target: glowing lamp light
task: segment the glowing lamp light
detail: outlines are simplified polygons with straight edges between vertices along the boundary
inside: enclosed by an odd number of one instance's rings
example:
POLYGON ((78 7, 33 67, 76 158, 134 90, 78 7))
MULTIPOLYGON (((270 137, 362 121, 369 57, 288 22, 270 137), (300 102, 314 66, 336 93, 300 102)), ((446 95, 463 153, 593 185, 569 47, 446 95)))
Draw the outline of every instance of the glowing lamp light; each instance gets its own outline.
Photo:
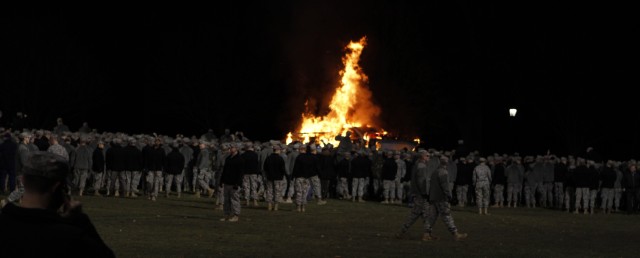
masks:
POLYGON ((510 110, 509 108, 509 113, 510 117, 515 117, 517 112, 517 109, 513 108, 511 108, 510 110))

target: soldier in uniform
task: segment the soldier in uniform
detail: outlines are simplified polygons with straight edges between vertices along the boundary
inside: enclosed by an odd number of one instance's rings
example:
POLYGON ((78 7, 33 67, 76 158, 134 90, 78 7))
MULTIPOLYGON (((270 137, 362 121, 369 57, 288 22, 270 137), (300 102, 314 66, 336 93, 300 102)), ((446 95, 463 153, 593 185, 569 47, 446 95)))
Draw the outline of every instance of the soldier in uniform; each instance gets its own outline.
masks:
POLYGON ((57 121, 57 125, 54 128, 53 132, 58 135, 62 135, 65 132, 69 132, 70 130, 68 126, 64 124, 62 118, 58 117, 56 123, 57 121))
POLYGON ((512 163, 506 168, 507 184, 507 206, 510 207, 513 203, 513 207, 517 207, 522 189, 522 185, 524 178, 524 168, 521 162, 521 157, 514 157, 512 163))
POLYGON ((540 193, 541 196, 540 203, 544 203, 546 199, 545 190, 544 192, 543 184, 544 174, 546 170, 546 167, 542 156, 536 157, 536 162, 528 166, 530 169, 529 173, 526 175, 527 183, 527 187, 525 187, 525 195, 528 208, 529 207, 536 207, 536 193, 540 193))
POLYGON ((495 159, 494 165, 492 167, 492 176, 494 187, 494 200, 495 202, 494 207, 503 207, 504 197, 504 187, 506 184, 506 176, 505 167, 503 162, 502 157, 498 156, 495 159))
POLYGON ((405 161, 401 158, 401 154, 398 150, 394 154, 394 158, 397 165, 397 171, 394 179, 395 189, 395 199, 390 200, 391 203, 396 203, 401 204, 404 197, 404 191, 402 182, 402 178, 404 178, 405 177, 407 173, 407 169, 405 161))
POLYGON ((367 157, 365 152, 361 150, 351 162, 352 182, 352 201, 364 202, 363 197, 365 185, 366 178, 370 177, 372 173, 372 164, 371 160, 367 157))
POLYGON ((338 196, 344 199, 351 199, 351 196, 349 194, 349 187, 348 180, 350 176, 351 166, 351 152, 346 152, 342 154, 345 157, 339 161, 336 166, 337 174, 340 181, 337 188, 338 192, 338 196))
POLYGON ((281 191, 282 184, 286 171, 285 166, 285 162, 282 156, 280 156, 281 148, 278 144, 273 146, 273 151, 265 160, 263 168, 267 182, 266 187, 266 192, 268 207, 268 211, 274 210, 278 211, 278 204, 282 202, 282 189, 281 191))
POLYGON ((613 205, 614 189, 614 184, 617 176, 615 171, 613 167, 615 163, 613 160, 608 160, 604 168, 603 166, 601 175, 602 181, 601 200, 602 198, 601 208, 605 214, 610 213, 612 210, 613 205))
MULTIPOLYGON (((404 153, 403 157, 403 161, 405 162, 406 171, 405 175, 401 180, 402 185, 403 189, 403 193, 409 193, 410 189, 411 189, 410 185, 411 179, 411 174, 410 170, 412 169, 414 164, 413 157, 414 156, 412 153, 408 152, 409 153, 404 153)), ((408 198, 409 194, 402 196, 409 201, 408 198)), ((401 204, 403 200, 400 200, 401 204)))
POLYGON ((396 188, 395 182, 396 176, 398 169, 398 165, 393 158, 393 151, 387 151, 383 153, 385 154, 384 159, 382 166, 383 191, 384 200, 382 204, 388 204, 391 198, 391 201, 395 200, 395 186, 396 188))
POLYGON ((492 180, 491 175, 491 171, 486 164, 486 158, 480 158, 479 160, 480 164, 476 166, 473 172, 473 176, 472 181, 475 186, 477 204, 479 209, 479 214, 483 214, 488 215, 488 207, 490 194, 490 190, 489 188, 492 180))
POLYGON ((242 169, 243 177, 243 184, 244 196, 246 201, 246 205, 249 206, 252 199, 253 201, 253 205, 257 207, 258 205, 258 178, 260 171, 260 163, 258 155, 254 150, 253 143, 247 142, 245 145, 245 151, 240 156, 243 163, 242 169))
POLYGON ((583 158, 578 158, 576 167, 575 172, 573 176, 576 187, 575 214, 578 214, 581 207, 581 200, 583 201, 584 207, 584 213, 587 214, 589 208, 590 194, 589 185, 590 187, 590 173, 585 161, 583 158))
POLYGON ((628 214, 632 214, 637 212, 640 205, 640 175, 637 171, 637 163, 629 163, 628 169, 626 173, 624 174, 622 186, 623 186, 623 190, 626 194, 626 210, 628 214))
POLYGON ((241 209, 239 193, 239 188, 242 184, 242 162, 238 153, 238 146, 232 143, 229 150, 231 154, 226 158, 221 178, 221 183, 224 189, 224 203, 223 205, 225 217, 221 219, 221 221, 238 222, 241 209))
POLYGON ((94 150, 92 156, 92 171, 94 180, 93 187, 94 191, 94 195, 100 196, 99 190, 102 188, 103 180, 106 171, 105 162, 105 145, 103 141, 99 141, 96 148, 94 150))
POLYGON ((467 202, 467 197, 469 185, 471 184, 472 178, 472 170, 470 170, 471 166, 469 164, 472 162, 465 157, 460 157, 458 165, 458 174, 456 180, 456 190, 458 205, 458 207, 464 207, 467 202))
POLYGON ((567 161, 567 157, 561 157, 559 162, 554 164, 554 183, 555 207, 558 209, 562 209, 563 205, 564 197, 564 183, 566 180, 566 175, 568 170, 567 161))
POLYGON ((79 196, 83 196, 84 191, 88 175, 88 171, 92 168, 92 161, 93 163, 92 153, 91 149, 86 145, 86 139, 80 139, 79 144, 74 153, 75 153, 73 160, 73 165, 75 176, 78 180, 79 196))
POLYGON ((314 172, 314 169, 316 174, 319 169, 319 165, 317 159, 310 153, 310 147, 301 144, 300 153, 297 158, 296 158, 292 175, 295 183, 296 199, 295 198, 297 212, 305 212, 305 207, 307 203, 307 197, 310 186, 310 181, 309 179, 314 172))
POLYGON ((322 199, 326 200, 330 196, 334 196, 335 191, 330 193, 330 187, 337 177, 336 170, 336 158, 332 150, 328 147, 324 147, 320 155, 319 156, 321 168, 320 170, 321 174, 319 176, 321 180, 321 195, 322 199))
POLYGON ((159 190, 162 182, 162 172, 164 168, 165 158, 165 152, 162 146, 162 141, 158 138, 154 140, 154 145, 150 151, 148 155, 148 160, 146 161, 148 166, 148 170, 146 178, 148 197, 150 200, 155 201, 158 195, 159 190))
POLYGON ((450 201, 452 198, 452 194, 449 187, 447 167, 449 160, 446 156, 441 156, 439 162, 440 166, 431 176, 429 184, 428 199, 430 204, 428 214, 426 232, 422 239, 427 241, 436 239, 438 238, 432 235, 432 229, 438 217, 441 216, 443 221, 454 238, 457 241, 464 239, 468 236, 466 233, 459 233, 456 226, 455 226, 450 207, 450 201))
POLYGON ((4 206, 8 202, 16 202, 20 200, 24 192, 24 186, 21 179, 22 170, 26 163, 28 158, 29 153, 32 152, 28 146, 31 140, 32 136, 31 134, 24 132, 19 135, 20 144, 18 146, 16 158, 16 171, 17 185, 15 189, 9 195, 6 200, 3 200, 1 205, 4 206))
POLYGON ((595 209, 595 203, 598 193, 600 186, 600 174, 596 166, 598 165, 592 160, 589 160, 588 163, 589 176, 590 206, 589 204, 590 210, 590 214, 593 214, 595 209))
POLYGON ((621 167, 622 166, 623 166, 621 162, 617 162, 615 166, 614 167, 616 174, 616 178, 614 184, 614 212, 618 212, 619 210, 620 205, 620 201, 622 197, 622 185, 623 173, 621 167))
POLYGON ((212 163, 212 159, 209 151, 207 147, 208 143, 205 141, 200 141, 200 150, 198 155, 196 161, 194 169, 198 170, 198 178, 197 184, 201 189, 196 188, 195 195, 199 198, 202 190, 207 191, 208 196, 211 197, 213 196, 214 190, 209 187, 208 182, 212 177, 211 173, 212 163))
POLYGON ((449 181, 449 188, 452 192, 453 194, 454 188, 454 183, 455 183, 457 179, 457 175, 458 167, 456 163, 453 158, 453 153, 455 153, 455 151, 451 151, 453 152, 445 152, 444 155, 448 158, 449 162, 447 164, 447 170, 449 178, 448 183, 449 181))
POLYGON ((564 186, 565 188, 564 193, 564 202, 566 212, 571 212, 571 207, 572 201, 575 202, 576 192, 575 176, 576 169, 576 165, 575 160, 570 156, 568 160, 567 171, 566 173, 564 186))
MULTIPOLYGON (((186 190, 190 189, 189 188, 189 180, 185 180, 190 173, 189 170, 189 164, 193 158, 193 151, 189 145, 191 139, 184 137, 180 145, 179 152, 183 155, 184 161, 184 166, 182 170, 181 174, 183 181, 183 186, 181 186, 181 190, 183 188, 186 190)), ((181 196, 181 192, 178 192, 178 198, 182 197, 181 196)))
POLYGON ((554 181, 555 176, 554 173, 554 165, 556 161, 554 156, 546 156, 543 165, 543 190, 542 207, 553 207, 554 195, 553 197, 554 181))
POLYGON ((430 177, 427 171, 427 163, 430 157, 430 154, 424 150, 419 151, 420 159, 416 161, 411 173, 411 188, 410 193, 413 197, 413 206, 406 221, 402 226, 400 232, 395 236, 398 238, 402 238, 412 225, 420 218, 422 218, 424 223, 424 231, 422 239, 424 241, 428 241, 433 240, 430 230, 430 226, 428 221, 429 215, 428 213, 430 208, 428 200, 429 196, 428 196, 430 184, 430 177))
POLYGON ((166 166, 165 171, 167 175, 165 182, 165 196, 168 198, 170 194, 172 182, 175 181, 177 196, 180 197, 182 190, 182 179, 183 181, 182 173, 185 166, 185 160, 183 154, 178 150, 179 144, 175 142, 172 146, 172 151, 167 155, 166 160, 166 166))
POLYGON ((298 155, 301 153, 299 152, 301 144, 297 143, 293 144, 291 152, 287 154, 287 159, 284 161, 288 162, 285 164, 287 169, 287 183, 286 192, 287 198, 284 203, 292 203, 292 197, 294 196, 295 190, 295 182, 292 173, 294 169, 296 160, 298 155))
MULTIPOLYGON (((5 180, 8 180, 8 191, 15 191, 16 175, 16 170, 15 170, 18 145, 13 136, 8 132, 4 132, 2 136, 3 140, 0 144, 0 193, 4 194, 5 190, 5 180)), ((5 129, 0 129, 1 132, 5 129)))

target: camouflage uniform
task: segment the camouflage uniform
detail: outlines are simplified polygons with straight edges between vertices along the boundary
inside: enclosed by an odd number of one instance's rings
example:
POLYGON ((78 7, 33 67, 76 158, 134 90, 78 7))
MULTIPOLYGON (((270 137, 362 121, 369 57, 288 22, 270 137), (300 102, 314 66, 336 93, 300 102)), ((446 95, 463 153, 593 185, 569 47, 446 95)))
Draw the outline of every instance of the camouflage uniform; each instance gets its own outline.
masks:
POLYGON ((94 151, 92 160, 92 172, 94 180, 93 184, 93 188, 96 194, 99 194, 99 191, 102 187, 103 183, 103 179, 105 171, 105 152, 104 148, 96 148, 94 151))
POLYGON ((507 202, 509 206, 513 202, 515 208, 519 203, 519 197, 521 193, 522 189, 522 183, 524 179, 524 167, 519 163, 513 163, 506 168, 507 182, 507 202))
POLYGON ((454 220, 451 214, 450 203, 447 201, 437 201, 439 202, 434 202, 430 205, 428 213, 428 223, 426 223, 425 231, 428 233, 432 233, 432 228, 436 221, 439 216, 441 216, 443 221, 447 227, 448 231, 453 234, 457 233, 457 229, 455 225, 454 220))
POLYGON ((489 203, 490 193, 490 189, 489 189, 491 182, 491 171, 488 166, 483 163, 477 165, 473 172, 473 177, 472 179, 476 189, 476 196, 477 204, 479 208, 487 208, 489 203))
POLYGON ((315 196, 318 200, 322 199, 321 182, 318 176, 319 175, 315 175, 310 178, 309 179, 313 192, 314 198, 315 196))
POLYGON ((397 159, 396 160, 396 164, 397 162, 398 169, 394 183, 395 183, 396 199, 397 201, 402 202, 402 201, 404 197, 403 185, 401 179, 406 176, 407 171, 406 164, 404 160, 400 159, 399 155, 397 159))
POLYGON ((212 177, 211 172, 211 168, 212 160, 209 151, 206 147, 202 147, 200 151, 199 155, 198 155, 195 167, 196 167, 198 171, 197 180, 197 184, 202 189, 196 189, 196 192, 203 190, 211 189, 208 184, 212 177))
POLYGON ((431 203, 428 215, 428 223, 425 232, 431 234, 433 225, 434 225, 438 217, 441 216, 450 233, 455 234, 457 233, 457 229, 454 223, 451 213, 449 200, 452 200, 452 194, 449 188, 448 176, 448 172, 446 169, 446 163, 448 162, 448 158, 442 158, 442 166, 435 172, 431 176, 429 192, 429 202, 431 203))
MULTIPOLYGON (((193 158, 193 149, 187 144, 191 142, 190 141, 188 137, 183 139, 183 144, 180 148, 179 150, 180 152, 183 156, 185 160, 185 164, 182 172, 181 175, 184 178, 182 179, 187 178, 188 174, 189 164, 193 158)), ((184 180, 183 182, 183 186, 185 190, 189 189, 189 180, 184 180)))
POLYGON ((92 150, 86 145, 82 144, 76 149, 72 164, 74 168, 75 177, 78 179, 78 183, 77 187, 79 188, 81 192, 84 191, 88 175, 89 170, 92 166, 92 150))
POLYGON ((241 211, 239 190, 237 186, 231 185, 224 185, 224 203, 223 207, 225 216, 239 216, 241 211))
POLYGON ((248 201, 251 200, 258 201, 259 176, 260 172, 260 160, 258 155, 253 149, 253 145, 249 143, 247 145, 247 149, 241 156, 243 163, 242 174, 243 172, 243 181, 244 199, 248 201))
POLYGON ((295 166, 295 161, 297 157, 300 153, 298 149, 298 146, 294 145, 294 147, 292 151, 287 155, 286 163, 285 163, 287 170, 287 177, 288 185, 286 191, 288 200, 289 199, 291 199, 296 191, 294 188, 295 188, 295 180, 296 179, 292 178, 292 173, 295 166))
POLYGON ((620 169, 617 168, 615 169, 616 173, 616 179, 614 183, 614 210, 617 211, 619 210, 620 202, 622 195, 622 188, 621 183, 623 176, 623 175, 620 169))
MULTIPOLYGON (((413 197, 413 206, 405 223, 402 225, 400 233, 403 234, 407 232, 410 226, 414 224, 421 216, 424 223, 424 229, 425 233, 429 233, 430 225, 428 222, 430 206, 427 197, 430 185, 430 175, 428 175, 427 162, 429 161, 423 158, 416 162, 411 173, 411 194, 413 197)), ((429 155, 424 153, 421 155, 429 155)))
POLYGON ((420 195, 414 195, 413 202, 413 207, 412 207, 409 215, 404 223, 401 228, 401 233, 406 233, 413 224, 420 218, 422 218, 424 223, 424 229, 425 233, 430 233, 431 227, 429 221, 429 216, 430 206, 428 201, 420 195))
POLYGON ((309 189, 310 184, 310 180, 307 178, 302 177, 298 177, 294 179, 295 183, 295 193, 296 191, 295 201, 298 206, 307 204, 307 196, 309 189))
MULTIPOLYGON (((20 178, 22 174, 22 169, 27 161, 28 155, 31 151, 26 143, 22 142, 18 147, 16 158, 16 172, 17 178, 20 178)), ((17 184, 16 187, 10 194, 7 198, 7 202, 15 202, 19 201, 24 193, 24 185, 22 184, 22 180, 17 180, 17 184)), ((28 137, 23 134, 21 137, 28 137)))
POLYGON ((283 180, 267 180, 266 191, 266 198, 267 202, 271 204, 276 203, 282 203, 283 201, 282 196, 282 192, 283 180))
POLYGON ((545 169, 541 158, 538 158, 537 162, 531 165, 530 171, 526 175, 527 183, 525 186, 525 199, 528 207, 536 207, 536 193, 539 193, 541 196, 540 202, 543 203, 546 201, 546 194, 543 187, 543 177, 545 169))

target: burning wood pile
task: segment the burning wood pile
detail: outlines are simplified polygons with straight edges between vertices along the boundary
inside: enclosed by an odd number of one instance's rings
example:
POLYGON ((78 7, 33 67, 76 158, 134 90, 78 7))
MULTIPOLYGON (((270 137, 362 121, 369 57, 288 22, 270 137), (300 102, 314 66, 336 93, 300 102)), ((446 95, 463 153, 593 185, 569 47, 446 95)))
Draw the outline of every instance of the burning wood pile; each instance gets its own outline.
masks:
POLYGON ((366 36, 356 42, 351 41, 346 47, 346 54, 343 58, 344 69, 339 72, 341 76, 340 85, 336 90, 329 105, 330 112, 323 116, 317 116, 309 112, 303 112, 301 125, 293 132, 289 132, 286 140, 287 144, 294 141, 309 142, 338 145, 341 137, 347 137, 347 132, 351 132, 349 136, 353 142, 358 142, 370 147, 380 148, 379 142, 389 133, 375 125, 381 109, 371 101, 372 94, 366 85, 368 80, 358 63, 362 52, 366 44, 366 36))

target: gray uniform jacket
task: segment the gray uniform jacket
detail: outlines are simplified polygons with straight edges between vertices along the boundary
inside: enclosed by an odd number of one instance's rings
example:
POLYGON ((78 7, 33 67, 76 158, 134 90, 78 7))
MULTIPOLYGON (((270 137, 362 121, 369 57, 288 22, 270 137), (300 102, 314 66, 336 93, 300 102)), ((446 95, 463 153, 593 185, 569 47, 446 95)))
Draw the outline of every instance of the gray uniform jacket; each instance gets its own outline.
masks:
POLYGON ((514 164, 509 165, 505 170, 507 179, 507 184, 518 185, 522 185, 524 178, 524 167, 523 165, 514 163, 514 164))
POLYGON ((412 170, 412 174, 410 188, 412 194, 421 195, 427 195, 429 192, 430 182, 431 176, 430 178, 431 173, 429 173, 428 165, 422 160, 416 162, 412 170))
POLYGON ((448 201, 452 197, 450 189, 449 191, 448 171, 443 167, 439 167, 434 174, 433 172, 430 179, 429 201, 433 202, 437 202, 448 201))
POLYGON ((483 164, 479 164, 474 168, 472 181, 474 185, 482 184, 487 183, 485 184, 490 184, 492 180, 491 175, 491 170, 487 165, 483 164))
POLYGON ((92 168, 93 155, 93 152, 89 146, 85 145, 81 145, 79 146, 78 146, 73 155, 73 162, 72 164, 74 168, 79 169, 84 169, 88 170, 88 169, 92 168))
POLYGON ((184 145, 180 148, 179 152, 183 155, 185 161, 184 164, 185 169, 193 158, 193 149, 190 147, 186 145, 184 145))

